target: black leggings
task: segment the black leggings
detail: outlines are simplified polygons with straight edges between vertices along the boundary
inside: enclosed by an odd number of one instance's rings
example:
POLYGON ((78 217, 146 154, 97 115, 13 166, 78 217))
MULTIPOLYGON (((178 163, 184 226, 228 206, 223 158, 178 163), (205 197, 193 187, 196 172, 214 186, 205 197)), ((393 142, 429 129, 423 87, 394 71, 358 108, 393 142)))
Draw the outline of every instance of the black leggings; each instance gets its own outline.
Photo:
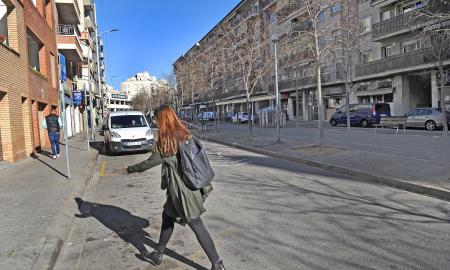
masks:
MULTIPOLYGON (((207 255, 210 261, 214 264, 220 260, 213 241, 208 231, 204 225, 200 217, 196 219, 188 222, 188 224, 195 234, 200 244, 207 255)), ((162 218, 162 226, 157 250, 163 253, 171 237, 174 230, 175 220, 169 216, 163 211, 162 218)))

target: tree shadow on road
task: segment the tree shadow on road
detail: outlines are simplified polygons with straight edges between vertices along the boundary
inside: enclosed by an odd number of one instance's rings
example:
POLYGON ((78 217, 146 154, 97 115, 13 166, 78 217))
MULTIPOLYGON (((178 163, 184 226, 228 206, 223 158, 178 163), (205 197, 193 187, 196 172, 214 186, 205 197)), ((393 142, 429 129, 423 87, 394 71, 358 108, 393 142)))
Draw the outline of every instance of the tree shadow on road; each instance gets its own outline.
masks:
MULTIPOLYGON (((151 239, 151 236, 144 229, 150 226, 150 221, 146 219, 134 215, 127 210, 111 205, 107 205, 85 201, 80 198, 75 198, 80 214, 74 215, 79 218, 87 218, 92 217, 96 219, 106 227, 117 234, 124 241, 133 245, 138 250, 140 254, 136 254, 136 257, 141 260, 146 261, 142 255, 142 254, 146 249, 145 244, 155 249, 157 247, 157 243, 151 239)), ((184 264, 194 268, 195 269, 206 270, 208 269, 200 265, 170 249, 166 249, 165 254, 170 257, 184 264)))

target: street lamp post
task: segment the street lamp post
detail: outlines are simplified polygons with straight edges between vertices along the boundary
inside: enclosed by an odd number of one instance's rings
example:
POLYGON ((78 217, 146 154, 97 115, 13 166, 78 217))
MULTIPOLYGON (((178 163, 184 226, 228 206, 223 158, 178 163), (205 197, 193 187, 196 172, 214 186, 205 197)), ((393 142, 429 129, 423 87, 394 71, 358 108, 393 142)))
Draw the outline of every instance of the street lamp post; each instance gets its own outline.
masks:
MULTIPOLYGON (((95 24, 96 22, 95 29, 95 39, 97 50, 97 69, 98 85, 98 89, 100 96, 102 109, 101 107, 102 118, 103 117, 104 111, 104 98, 102 89, 101 85, 100 66, 100 59, 99 52, 100 54, 99 48, 100 50, 99 41, 99 36, 112 32, 116 32, 120 30, 118 29, 113 29, 102 32, 99 35, 98 30, 97 16, 96 9, 96 4, 94 1, 94 10, 95 24)), ((91 124, 92 130, 94 127, 93 111, 92 102, 92 94, 90 95, 91 105, 91 124)), ((92 139, 95 140, 95 132, 92 132, 92 139)))

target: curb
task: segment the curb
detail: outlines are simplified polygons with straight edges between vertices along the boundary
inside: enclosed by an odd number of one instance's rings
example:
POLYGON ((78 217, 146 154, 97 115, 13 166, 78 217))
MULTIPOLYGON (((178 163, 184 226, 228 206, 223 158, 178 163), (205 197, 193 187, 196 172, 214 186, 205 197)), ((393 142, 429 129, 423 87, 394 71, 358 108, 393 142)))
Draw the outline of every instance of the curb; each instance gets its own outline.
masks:
POLYGON ((336 173, 350 176, 359 181, 370 183, 375 183, 384 185, 422 195, 433 197, 441 200, 450 201, 450 191, 430 186, 421 185, 408 182, 400 179, 381 176, 355 169, 351 169, 344 167, 335 165, 328 163, 286 155, 275 152, 241 144, 208 137, 197 134, 200 139, 236 148, 272 157, 306 165, 331 171, 336 173))
MULTIPOLYGON (((59 230, 61 231, 55 235, 47 235, 42 248, 32 266, 30 270, 50 270, 54 268, 58 259, 64 243, 70 233, 74 218, 70 204, 73 204, 73 198, 81 195, 85 193, 89 182, 93 175, 89 175, 85 178, 79 180, 84 181, 80 185, 65 197, 63 210, 56 215, 54 224, 56 224, 54 230, 54 231, 59 230)), ((96 169, 100 154, 98 151, 93 161, 93 165, 89 165, 89 171, 96 169)))

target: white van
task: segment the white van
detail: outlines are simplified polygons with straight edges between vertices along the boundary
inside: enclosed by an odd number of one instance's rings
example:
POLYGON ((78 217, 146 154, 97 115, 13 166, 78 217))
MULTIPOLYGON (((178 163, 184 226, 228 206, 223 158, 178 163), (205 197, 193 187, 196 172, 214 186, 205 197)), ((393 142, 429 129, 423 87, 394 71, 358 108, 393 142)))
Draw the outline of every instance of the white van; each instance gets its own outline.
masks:
POLYGON ((104 131, 104 138, 107 154, 114 153, 136 151, 149 151, 154 143, 154 136, 146 119, 141 112, 131 111, 119 111, 115 112, 110 112, 103 127, 104 131))

